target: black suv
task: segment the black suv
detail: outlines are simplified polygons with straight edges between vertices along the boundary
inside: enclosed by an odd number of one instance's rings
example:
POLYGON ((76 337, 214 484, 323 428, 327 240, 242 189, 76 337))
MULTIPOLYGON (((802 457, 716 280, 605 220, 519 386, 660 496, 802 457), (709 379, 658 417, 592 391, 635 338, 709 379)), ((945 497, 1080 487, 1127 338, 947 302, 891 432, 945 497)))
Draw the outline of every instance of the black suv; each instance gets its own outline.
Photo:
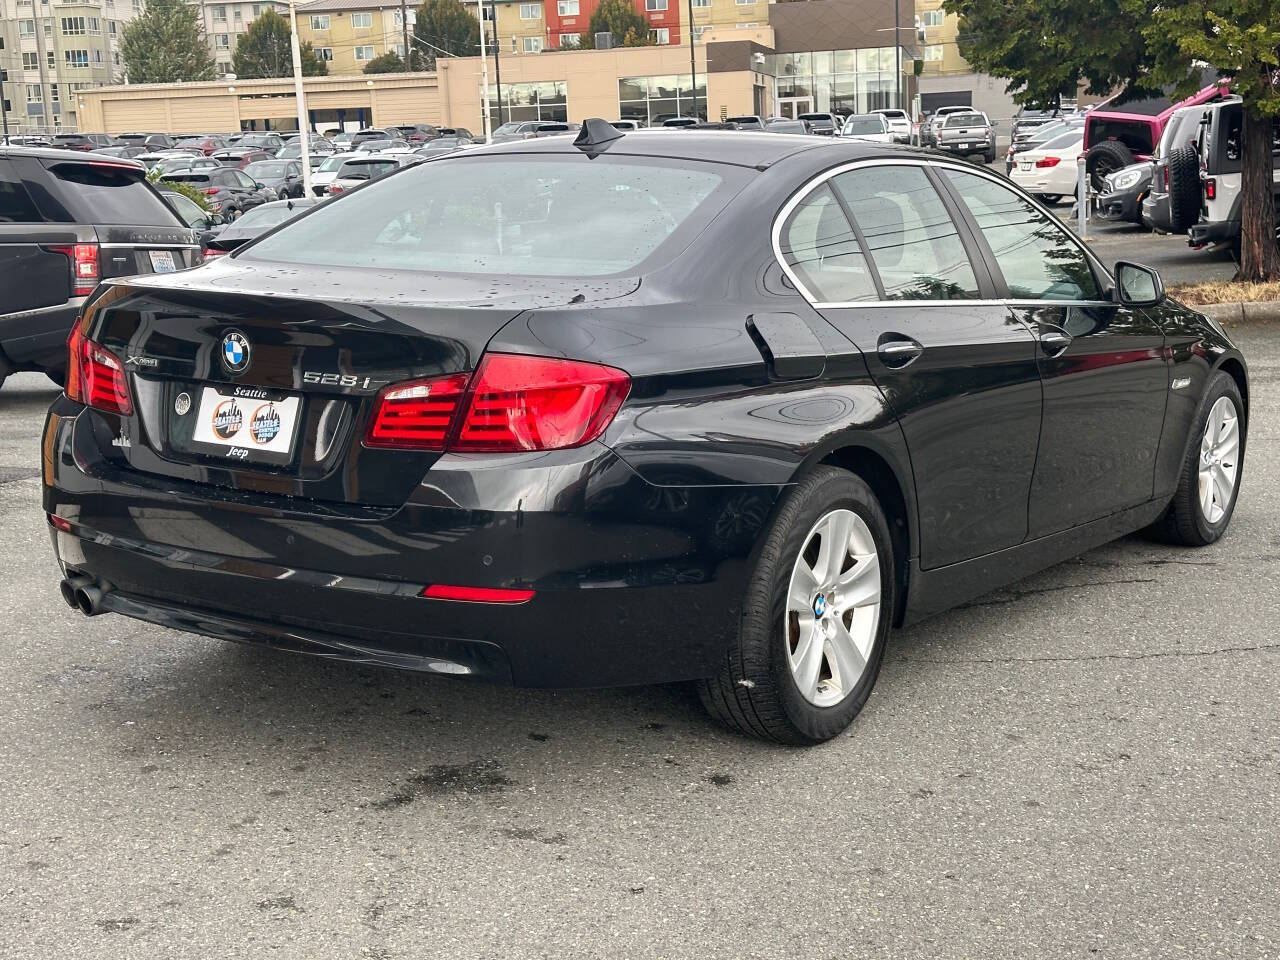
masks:
POLYGON ((0 147, 0 323, 0 383, 13 370, 41 370, 61 384, 66 364, 66 338, 83 302, 102 279, 183 269, 199 261, 198 240, 146 182, 144 167, 134 162, 57 149, 0 147))
POLYGON ((51 145, 55 147, 85 152, 115 146, 117 142, 107 134, 77 133, 75 134, 60 134, 54 136, 51 145))
POLYGON ((277 199, 275 191, 262 188, 243 171, 226 167, 184 171, 161 177, 161 183, 170 182, 184 183, 204 193, 209 199, 210 209, 227 221, 233 220, 245 211, 268 201, 277 199))

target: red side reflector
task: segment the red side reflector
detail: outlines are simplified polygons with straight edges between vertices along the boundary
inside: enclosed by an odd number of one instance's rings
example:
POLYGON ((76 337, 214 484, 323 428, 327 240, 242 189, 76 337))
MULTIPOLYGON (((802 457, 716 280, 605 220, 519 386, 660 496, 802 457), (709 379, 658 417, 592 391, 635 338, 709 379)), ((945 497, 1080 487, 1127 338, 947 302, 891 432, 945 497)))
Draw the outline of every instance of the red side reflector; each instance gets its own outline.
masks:
POLYGON ((57 529, 63 532, 71 532, 71 522, 54 514, 48 514, 49 523, 57 529))
POLYGON ((431 599, 471 602, 510 604, 520 604, 529 601, 535 594, 534 590, 471 587, 435 584, 422 589, 421 596, 431 599))

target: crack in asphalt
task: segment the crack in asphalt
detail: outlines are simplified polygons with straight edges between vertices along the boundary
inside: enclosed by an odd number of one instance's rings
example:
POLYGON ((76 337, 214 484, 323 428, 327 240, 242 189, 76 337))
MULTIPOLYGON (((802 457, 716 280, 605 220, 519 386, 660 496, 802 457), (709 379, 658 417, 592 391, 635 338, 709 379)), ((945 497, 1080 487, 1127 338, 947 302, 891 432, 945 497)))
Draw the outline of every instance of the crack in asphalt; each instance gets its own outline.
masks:
POLYGON ((1107 585, 1144 584, 1157 582, 1155 578, 1129 578, 1092 581, 1082 583, 1059 585, 1023 590, 1005 590, 999 591, 1010 596, 969 602, 953 609, 960 610, 1012 604, 1028 597, 1067 590, 1088 588, 1107 585))
POLYGON ((967 658, 942 659, 938 658, 896 657, 895 662, 947 665, 972 664, 988 665, 1026 663, 1062 663, 1113 660, 1140 661, 1167 658, 1199 658, 1223 655, 1259 652, 1280 651, 1280 643, 1241 646, 1232 646, 1196 651, 1159 651, 1136 654, 1115 653, 1072 656, 967 658))

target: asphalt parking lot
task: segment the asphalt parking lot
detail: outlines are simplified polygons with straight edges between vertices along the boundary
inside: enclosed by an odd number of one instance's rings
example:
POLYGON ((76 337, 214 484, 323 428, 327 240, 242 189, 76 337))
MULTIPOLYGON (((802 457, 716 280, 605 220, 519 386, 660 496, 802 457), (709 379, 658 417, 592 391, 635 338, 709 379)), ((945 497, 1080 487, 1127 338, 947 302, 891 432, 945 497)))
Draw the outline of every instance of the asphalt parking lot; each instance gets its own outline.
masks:
POLYGON ((38 435, 53 388, 35 374, 13 376, 0 393, 0 508, 8 640, 0 654, 0 954, 24 958, 791 957, 1275 957, 1280 950, 1280 699, 1280 328, 1244 327, 1236 333, 1252 366, 1253 418, 1240 503, 1226 540, 1197 553, 1127 538, 893 637, 877 690, 848 735, 812 751, 769 748, 715 728, 686 687, 564 692, 517 691, 321 662, 195 638, 111 616, 86 620, 63 605, 39 500, 38 435))

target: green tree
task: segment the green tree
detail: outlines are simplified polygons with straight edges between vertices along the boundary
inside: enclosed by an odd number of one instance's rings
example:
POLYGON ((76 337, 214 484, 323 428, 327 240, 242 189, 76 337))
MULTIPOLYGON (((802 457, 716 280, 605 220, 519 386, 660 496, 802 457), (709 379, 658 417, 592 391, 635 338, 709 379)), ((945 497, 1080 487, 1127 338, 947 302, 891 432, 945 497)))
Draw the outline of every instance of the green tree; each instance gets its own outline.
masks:
POLYGON ((123 28, 120 47, 126 77, 130 83, 166 83, 215 79, 215 63, 209 52, 199 17, 199 8, 181 0, 150 0, 143 12, 123 28))
POLYGON ((582 48, 591 49, 595 46, 596 33, 608 32, 612 34, 615 46, 637 47, 656 44, 649 23, 630 0, 603 0, 591 15, 587 32, 581 38, 580 44, 582 48))
MULTIPOLYGON (((293 75, 289 20, 269 8, 249 25, 248 29, 239 37, 232 59, 233 70, 240 79, 285 77, 293 75)), ((300 60, 303 76, 319 76, 328 74, 327 65, 316 57, 311 42, 300 43, 300 60)))
POLYGON ((405 68, 404 61, 396 52, 390 51, 375 58, 367 63, 363 70, 363 74, 379 74, 403 72, 405 68))
POLYGON ((1138 88, 1149 82, 1146 75, 1151 61, 1140 16, 1135 16, 1128 0, 944 0, 943 9, 959 16, 958 52, 976 69, 1007 80, 1007 92, 1019 103, 1042 108, 1055 107, 1063 96, 1074 97, 1082 80, 1091 94, 1106 94, 1121 86, 1138 88))
POLYGON ((1142 30, 1154 60, 1151 76, 1154 81, 1176 84, 1179 97, 1191 94, 1201 85, 1200 64, 1208 63, 1230 79, 1230 88, 1244 100, 1241 138, 1241 251, 1236 279, 1255 282, 1280 279, 1280 248, 1276 243, 1272 145, 1273 125, 1280 120, 1280 10, 1272 0, 1198 0, 1194 3, 1147 6, 1138 0, 1126 0, 1132 17, 1141 14, 1142 30))
POLYGON ((437 56, 448 54, 459 57, 478 56, 480 51, 479 42, 479 21, 459 0, 426 0, 417 11, 413 34, 422 43, 412 52, 411 65, 416 69, 434 70, 437 56))
POLYGON ((203 211, 210 213, 209 198, 200 190, 188 183, 172 181, 161 181, 162 171, 158 169, 153 169, 147 173, 147 179, 158 189, 169 190, 184 195, 193 202, 203 211))

